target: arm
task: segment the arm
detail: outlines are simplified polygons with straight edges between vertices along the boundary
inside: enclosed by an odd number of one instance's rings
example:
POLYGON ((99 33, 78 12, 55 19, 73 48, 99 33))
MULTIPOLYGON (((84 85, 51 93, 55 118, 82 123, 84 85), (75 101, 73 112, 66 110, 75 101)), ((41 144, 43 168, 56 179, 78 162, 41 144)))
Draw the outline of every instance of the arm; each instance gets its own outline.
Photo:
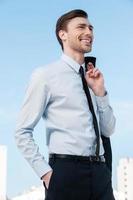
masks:
POLYGON ((108 96, 108 94, 106 94, 106 95, 102 97, 96 96, 96 100, 98 109, 99 117, 99 123, 101 132, 104 136, 108 137, 114 132, 116 120, 113 114, 113 111, 109 103, 108 96))
POLYGON ((105 89, 104 85, 104 81, 103 74, 98 70, 100 69, 94 68, 94 67, 92 63, 89 63, 88 67, 88 71, 86 73, 85 77, 88 85, 92 90, 95 96, 96 96, 96 100, 98 109, 99 117, 99 123, 101 131, 104 136, 109 137, 114 131, 115 125, 115 121, 116 121, 114 116, 113 113, 111 106, 109 104, 108 95, 105 89))
POLYGON ((36 145, 34 140, 33 135, 34 128, 42 116, 49 101, 50 97, 50 93, 46 84, 46 82, 44 74, 44 70, 43 68, 39 68, 32 74, 30 82, 28 87, 26 91, 25 98, 21 109, 19 115, 17 122, 15 137, 16 143, 19 149, 22 153, 24 157, 29 163, 36 173, 40 178, 49 171, 53 170, 51 168, 45 160, 43 156, 40 154, 38 145, 37 144, 36 145))

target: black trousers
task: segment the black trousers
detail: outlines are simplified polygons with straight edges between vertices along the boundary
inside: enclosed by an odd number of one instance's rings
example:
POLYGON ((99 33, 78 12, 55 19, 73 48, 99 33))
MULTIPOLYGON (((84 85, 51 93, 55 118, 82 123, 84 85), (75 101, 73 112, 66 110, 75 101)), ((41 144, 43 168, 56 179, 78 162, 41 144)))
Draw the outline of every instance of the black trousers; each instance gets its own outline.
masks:
POLYGON ((62 158, 63 159, 49 159, 49 163, 53 170, 53 173, 51 177, 48 189, 46 187, 44 183, 45 189, 45 200, 115 200, 112 188, 111 173, 110 171, 104 162, 92 162, 86 161, 70 160, 62 158))

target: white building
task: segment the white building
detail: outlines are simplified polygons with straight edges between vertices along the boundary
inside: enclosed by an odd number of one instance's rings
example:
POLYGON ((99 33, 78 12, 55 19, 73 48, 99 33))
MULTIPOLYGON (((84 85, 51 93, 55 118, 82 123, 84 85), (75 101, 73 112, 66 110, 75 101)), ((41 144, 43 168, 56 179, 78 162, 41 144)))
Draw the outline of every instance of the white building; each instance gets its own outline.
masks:
POLYGON ((30 190, 26 191, 22 194, 18 196, 11 199, 12 200, 44 200, 45 194, 45 190, 43 186, 39 187, 32 187, 30 190))
POLYGON ((114 190, 114 194, 115 200, 125 200, 124 195, 122 192, 117 192, 119 191, 114 190))
POLYGON ((133 158, 122 158, 124 159, 120 159, 119 164, 117 170, 117 181, 118 185, 117 186, 118 192, 123 194, 123 196, 124 196, 122 200, 133 200, 133 158))
POLYGON ((0 200, 6 200, 6 186, 7 170, 7 147, 2 145, 0 145, 0 200))

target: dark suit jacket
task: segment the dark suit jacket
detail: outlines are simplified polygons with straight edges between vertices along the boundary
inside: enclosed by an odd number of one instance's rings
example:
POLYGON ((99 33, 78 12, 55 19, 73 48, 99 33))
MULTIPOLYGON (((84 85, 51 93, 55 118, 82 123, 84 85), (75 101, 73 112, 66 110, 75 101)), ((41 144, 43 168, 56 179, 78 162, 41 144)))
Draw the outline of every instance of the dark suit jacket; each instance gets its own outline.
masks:
POLYGON ((110 138, 108 138, 102 135, 101 137, 103 142, 103 146, 105 151, 104 155, 105 157, 106 163, 111 172, 112 172, 112 151, 110 138))

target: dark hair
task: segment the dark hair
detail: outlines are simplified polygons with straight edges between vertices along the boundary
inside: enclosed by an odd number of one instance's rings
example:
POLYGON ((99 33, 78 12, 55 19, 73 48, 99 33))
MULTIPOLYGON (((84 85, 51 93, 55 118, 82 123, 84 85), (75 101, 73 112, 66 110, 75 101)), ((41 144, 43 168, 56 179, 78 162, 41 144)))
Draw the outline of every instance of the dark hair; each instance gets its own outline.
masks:
POLYGON ((76 10, 72 10, 64 14, 57 20, 56 27, 56 35, 57 39, 60 44, 63 50, 63 45, 62 41, 59 36, 59 34, 58 34, 60 30, 65 30, 67 29, 67 25, 71 19, 75 18, 76 17, 81 17, 88 18, 88 14, 84 11, 79 9, 74 9, 76 10))

